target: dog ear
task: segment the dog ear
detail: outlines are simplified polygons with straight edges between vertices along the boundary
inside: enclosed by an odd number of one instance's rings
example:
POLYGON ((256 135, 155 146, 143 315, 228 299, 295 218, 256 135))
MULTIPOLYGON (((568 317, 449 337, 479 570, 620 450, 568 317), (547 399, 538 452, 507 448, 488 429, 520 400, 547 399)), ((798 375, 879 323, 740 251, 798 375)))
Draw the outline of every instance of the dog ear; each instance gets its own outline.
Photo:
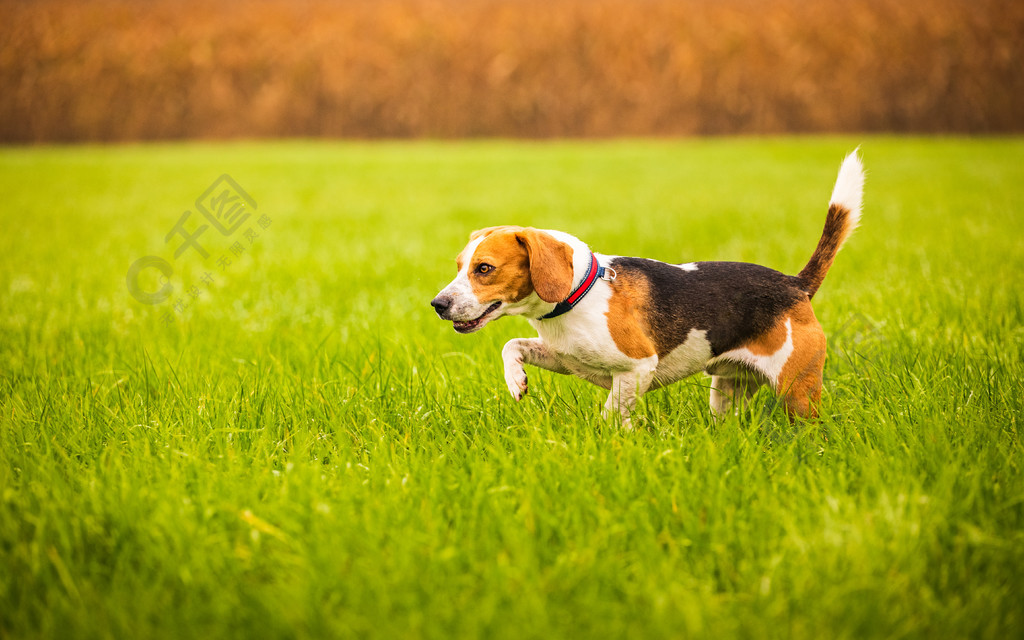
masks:
POLYGON ((529 227, 516 233, 516 240, 524 246, 528 254, 530 274, 534 290, 542 300, 552 303, 562 302, 570 293, 573 281, 572 248, 548 234, 529 227))

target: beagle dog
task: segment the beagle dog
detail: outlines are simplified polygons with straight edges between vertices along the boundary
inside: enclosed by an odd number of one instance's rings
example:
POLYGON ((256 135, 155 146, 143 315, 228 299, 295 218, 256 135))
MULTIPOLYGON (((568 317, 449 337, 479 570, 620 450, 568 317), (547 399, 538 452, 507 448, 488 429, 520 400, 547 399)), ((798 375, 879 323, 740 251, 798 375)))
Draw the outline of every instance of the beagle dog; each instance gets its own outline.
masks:
POLYGON ((540 337, 509 340, 502 350, 506 386, 518 402, 528 390, 525 363, 563 374, 573 374, 611 391, 603 411, 606 417, 620 415, 625 427, 640 395, 702 371, 711 375, 710 406, 719 415, 747 402, 761 385, 767 385, 781 398, 790 417, 816 418, 827 340, 810 304, 840 248, 858 224, 862 208, 863 169, 856 150, 843 160, 831 198, 822 235, 809 261, 798 275, 790 276, 759 265, 733 262, 696 262, 669 264, 649 259, 596 254, 580 239, 563 232, 515 226, 498 226, 475 231, 456 260, 458 275, 430 302, 441 319, 451 321, 457 333, 472 333, 505 314, 525 316, 540 337))

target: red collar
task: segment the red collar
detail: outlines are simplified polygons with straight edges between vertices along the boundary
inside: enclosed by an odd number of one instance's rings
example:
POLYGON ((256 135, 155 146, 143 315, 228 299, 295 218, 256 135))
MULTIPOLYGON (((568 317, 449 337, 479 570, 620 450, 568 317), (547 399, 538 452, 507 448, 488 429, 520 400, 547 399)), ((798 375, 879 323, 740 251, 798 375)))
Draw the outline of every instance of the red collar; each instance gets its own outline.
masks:
POLYGON ((540 320, 555 318, 573 309, 578 303, 590 290, 598 279, 614 280, 617 274, 613 269, 600 266, 595 255, 591 252, 591 260, 583 280, 569 295, 564 301, 559 302, 551 312, 541 317, 540 320), (605 277, 607 272, 611 273, 610 277, 605 277))

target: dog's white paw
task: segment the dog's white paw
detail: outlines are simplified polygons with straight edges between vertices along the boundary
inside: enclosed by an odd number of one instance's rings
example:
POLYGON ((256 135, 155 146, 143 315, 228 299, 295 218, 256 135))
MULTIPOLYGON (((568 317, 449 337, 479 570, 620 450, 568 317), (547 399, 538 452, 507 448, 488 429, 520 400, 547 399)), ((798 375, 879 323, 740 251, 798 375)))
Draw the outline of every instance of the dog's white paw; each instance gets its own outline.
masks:
POLYGON ((528 388, 528 378, 522 363, 515 360, 506 360, 504 375, 507 386, 511 394, 516 401, 520 400, 526 395, 528 388))
POLYGON ((619 408, 606 406, 601 411, 602 419, 607 423, 617 423, 623 429, 629 431, 633 430, 633 426, 632 419, 629 413, 623 413, 619 408))

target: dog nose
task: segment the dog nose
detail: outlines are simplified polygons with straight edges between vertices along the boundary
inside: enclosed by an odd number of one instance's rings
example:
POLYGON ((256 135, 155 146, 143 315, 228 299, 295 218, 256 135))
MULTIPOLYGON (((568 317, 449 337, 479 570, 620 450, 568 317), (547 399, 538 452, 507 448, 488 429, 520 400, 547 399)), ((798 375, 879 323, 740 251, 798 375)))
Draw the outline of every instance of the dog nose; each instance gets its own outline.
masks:
POLYGON ((440 317, 443 317, 445 312, 451 307, 452 300, 449 296, 443 295, 439 295, 430 302, 432 306, 440 317))

